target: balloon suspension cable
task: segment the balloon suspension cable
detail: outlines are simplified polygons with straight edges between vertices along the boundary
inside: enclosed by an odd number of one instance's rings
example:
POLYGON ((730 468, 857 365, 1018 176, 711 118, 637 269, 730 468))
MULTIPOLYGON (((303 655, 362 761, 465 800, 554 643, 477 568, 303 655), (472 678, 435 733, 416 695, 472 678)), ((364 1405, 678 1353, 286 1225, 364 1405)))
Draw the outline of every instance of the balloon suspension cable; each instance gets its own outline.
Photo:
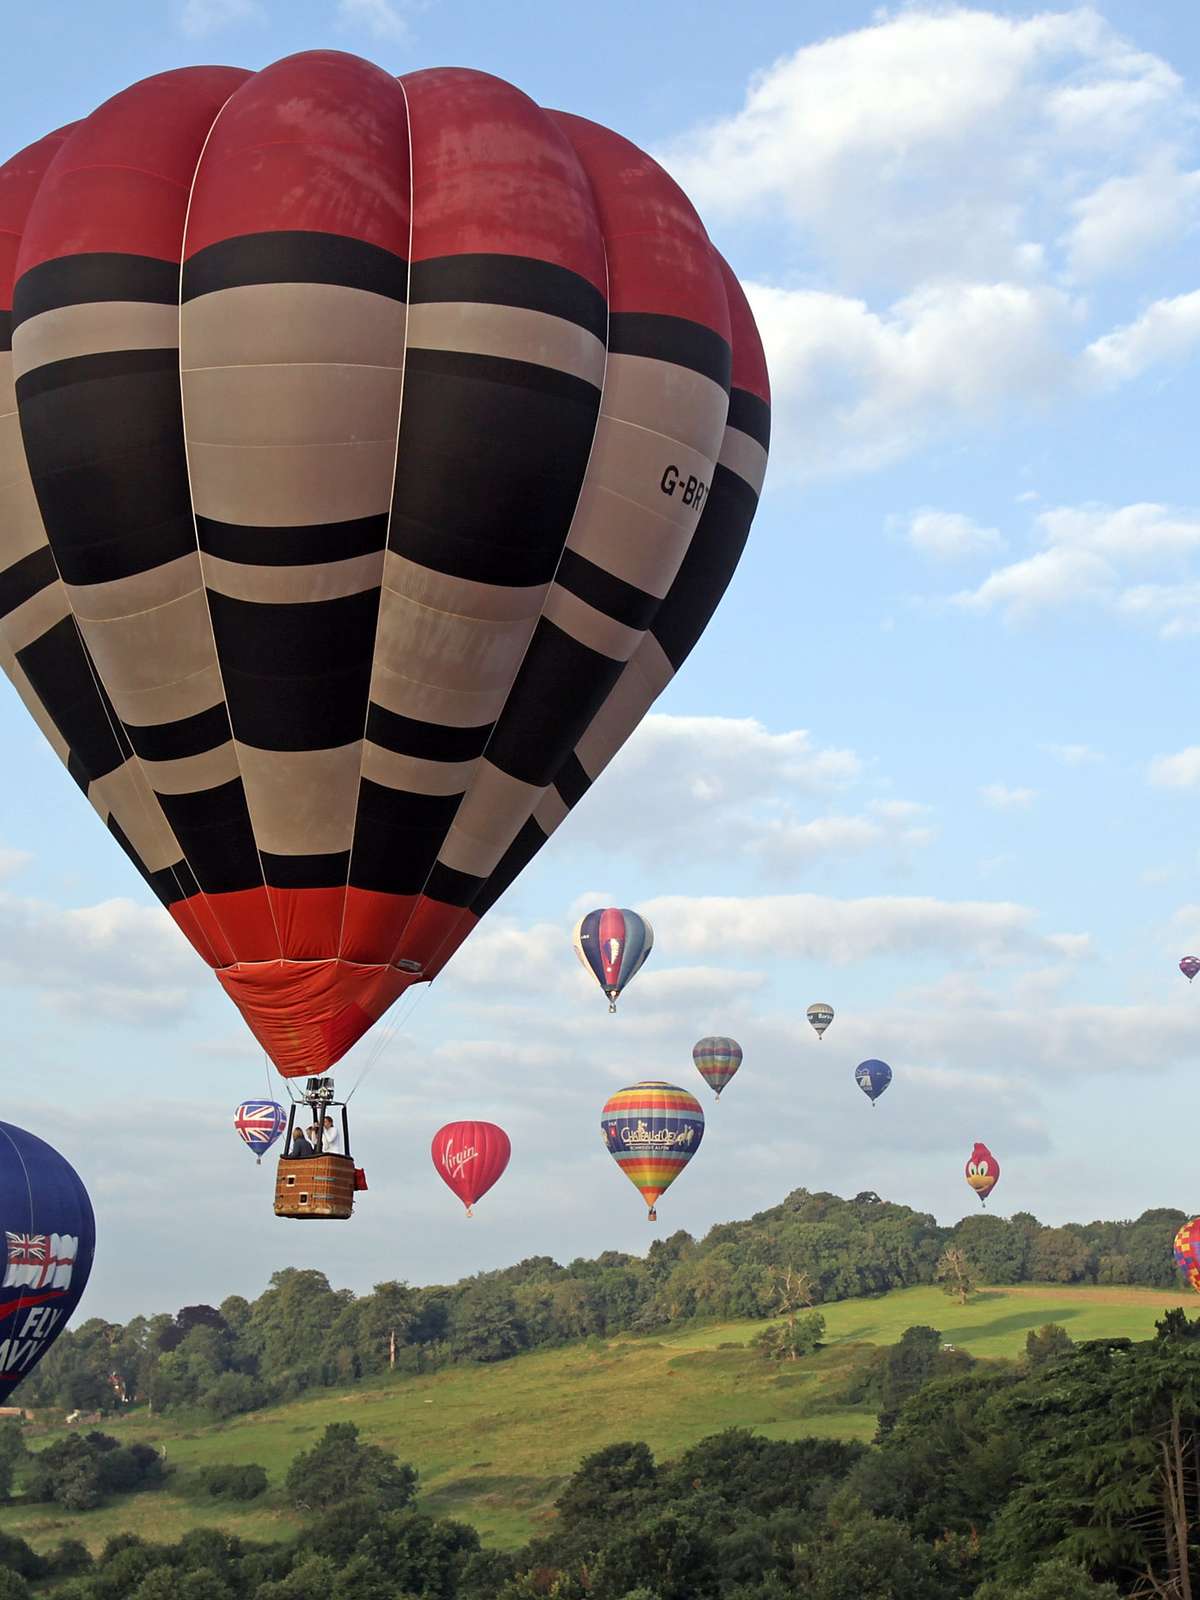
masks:
POLYGON ((656 1207, 652 1206, 649 1208, 647 1221, 654 1224, 657 1220, 657 1216, 656 1207))
POLYGON ((615 1014, 617 1010, 616 1002, 610 996, 609 1011, 611 1014, 615 1014))
POLYGON ((416 1010, 432 986, 427 983, 414 986, 404 996, 395 1016, 372 1042, 372 1047, 344 1102, 349 1103, 380 1060, 398 1033, 409 1025, 416 1010), (405 1002, 410 1000, 407 1011, 403 1009, 405 1002))
POLYGON ((466 1209, 466 1217, 469 1219, 473 1218, 473 1208, 471 1204, 467 1204, 466 1209))

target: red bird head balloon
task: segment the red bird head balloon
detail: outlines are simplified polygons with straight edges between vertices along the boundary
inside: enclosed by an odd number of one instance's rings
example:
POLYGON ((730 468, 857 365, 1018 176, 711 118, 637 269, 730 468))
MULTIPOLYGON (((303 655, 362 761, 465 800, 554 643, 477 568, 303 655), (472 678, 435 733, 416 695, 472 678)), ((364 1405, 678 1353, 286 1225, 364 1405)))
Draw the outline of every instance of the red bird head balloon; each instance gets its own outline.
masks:
POLYGON ((0 665, 73 780, 287 1078, 327 1071, 410 985, 432 979, 608 765, 695 645, 736 569, 766 469, 770 390, 749 302, 684 194, 661 166, 614 131, 538 104, 495 75, 449 67, 394 75, 354 55, 316 49, 253 71, 196 65, 146 78, 0 164, 0 665))
POLYGON ((462 1121, 444 1125, 433 1138, 431 1152, 435 1169, 446 1184, 463 1201, 468 1217, 473 1214, 473 1206, 496 1182, 504 1172, 510 1159, 511 1147, 507 1134, 498 1126, 487 1122, 462 1121))
POLYGON ((1000 1173, 999 1163, 985 1144, 977 1142, 966 1164, 965 1172, 966 1180, 979 1197, 981 1204, 985 1203, 987 1196, 991 1193, 999 1179, 1000 1173))

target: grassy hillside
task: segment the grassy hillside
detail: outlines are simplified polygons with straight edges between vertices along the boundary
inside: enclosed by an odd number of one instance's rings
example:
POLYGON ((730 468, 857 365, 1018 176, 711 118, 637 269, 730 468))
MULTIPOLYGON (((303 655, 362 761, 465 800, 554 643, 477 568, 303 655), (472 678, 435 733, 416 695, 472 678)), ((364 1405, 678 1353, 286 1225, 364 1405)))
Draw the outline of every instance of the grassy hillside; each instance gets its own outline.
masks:
POLYGON ((196 1427, 140 1413, 105 1426, 127 1443, 140 1438, 162 1443, 176 1472, 167 1489, 124 1498, 94 1512, 73 1515, 48 1506, 0 1508, 0 1527, 44 1549, 70 1535, 98 1548, 117 1530, 170 1541, 194 1525, 220 1525, 254 1539, 278 1539, 300 1531, 301 1519, 285 1507, 278 1489, 292 1455, 311 1444, 329 1421, 354 1420, 366 1439, 393 1450, 420 1470, 424 1509, 470 1521, 491 1544, 519 1545, 544 1522, 563 1481, 584 1454, 618 1440, 645 1439, 660 1458, 668 1458, 704 1436, 736 1423, 778 1439, 813 1434, 869 1440, 875 1428, 872 1413, 836 1407, 831 1398, 860 1346, 893 1344, 911 1324, 928 1324, 975 1357, 1017 1356, 1029 1328, 1060 1322, 1076 1340, 1108 1336, 1148 1337, 1168 1304, 1196 1305, 1164 1290, 1023 1286, 983 1291, 961 1308, 936 1289, 920 1288, 825 1306, 827 1348, 807 1360, 775 1367, 745 1347, 761 1322, 698 1323, 653 1340, 628 1337, 530 1354, 488 1367, 457 1367, 434 1375, 339 1391, 320 1390, 310 1399, 218 1424, 196 1427), (216 1462, 260 1462, 272 1476, 271 1492, 245 1509, 193 1497, 187 1469, 216 1462))

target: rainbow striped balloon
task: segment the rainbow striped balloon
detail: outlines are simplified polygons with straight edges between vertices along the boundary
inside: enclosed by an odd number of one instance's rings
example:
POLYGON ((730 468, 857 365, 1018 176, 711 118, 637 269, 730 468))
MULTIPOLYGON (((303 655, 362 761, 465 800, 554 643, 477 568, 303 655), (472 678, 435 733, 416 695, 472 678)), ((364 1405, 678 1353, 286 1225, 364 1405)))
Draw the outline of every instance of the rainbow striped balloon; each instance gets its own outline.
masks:
POLYGON ((698 1041, 693 1048, 693 1061, 718 1100, 722 1091, 739 1069, 744 1055, 739 1044, 731 1038, 723 1036, 709 1036, 698 1041))
POLYGON ((1181 1272, 1192 1289, 1200 1293, 1200 1218, 1193 1218, 1182 1226, 1175 1236, 1173 1249, 1176 1266, 1181 1272))
POLYGON ((648 1081, 620 1090, 608 1100, 601 1115, 601 1127, 606 1147, 625 1175, 639 1189, 649 1208, 648 1221, 657 1221, 655 1202, 686 1166, 701 1145, 704 1129, 704 1113, 697 1099, 687 1091, 662 1081, 648 1081))

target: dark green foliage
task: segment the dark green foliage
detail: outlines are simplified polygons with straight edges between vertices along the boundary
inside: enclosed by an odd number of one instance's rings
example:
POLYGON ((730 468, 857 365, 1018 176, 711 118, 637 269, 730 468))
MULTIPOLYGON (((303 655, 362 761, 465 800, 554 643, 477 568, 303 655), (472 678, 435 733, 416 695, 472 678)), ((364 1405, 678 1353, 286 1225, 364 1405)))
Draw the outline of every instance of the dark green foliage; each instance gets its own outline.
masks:
POLYGON ((18 1466, 24 1459, 26 1452, 22 1423, 13 1417, 0 1422, 0 1500, 7 1499, 11 1495, 14 1476, 18 1466))
POLYGON ((88 1548, 81 1540, 70 1538, 63 1540, 45 1556, 45 1567, 48 1574, 58 1577, 74 1576, 87 1571, 93 1565, 93 1559, 88 1548))
MULTIPOLYGON (((1177 1460, 1186 1521, 1200 1528, 1200 1496, 1191 1453, 1200 1434, 1200 1343, 1189 1320, 1165 1318, 1154 1341, 1105 1340, 1071 1347, 1049 1326, 1035 1335, 1033 1360, 1021 1366, 986 1363, 948 1373, 936 1329, 915 1327, 874 1365, 874 1380, 892 1403, 892 1422, 875 1448, 817 1439, 780 1442, 737 1428, 708 1438, 661 1466, 644 1443, 620 1443, 586 1457, 563 1490, 545 1535, 518 1553, 483 1550, 473 1529, 414 1510, 417 1474, 385 1451, 362 1443, 353 1424, 335 1424, 291 1465, 288 1492, 321 1505, 292 1544, 259 1549, 212 1529, 197 1530, 170 1548, 118 1537, 92 1566, 78 1543, 43 1560, 19 1540, 0 1541, 0 1600, 51 1577, 59 1600, 771 1600, 1115 1600, 1136 1595, 1178 1595, 1179 1562, 1198 1558, 1164 1538, 1165 1464, 1177 1460)), ((53 1445, 59 1466, 90 1460, 98 1477, 126 1454, 101 1434, 53 1445)), ((214 1482, 241 1469, 210 1469, 214 1482)))
POLYGON ((214 1464, 203 1469, 199 1475, 199 1480, 204 1490, 209 1496, 237 1502, 246 1502, 256 1498, 265 1492, 268 1486, 268 1476, 264 1468, 256 1464, 214 1464))
POLYGON ((223 1419, 255 1410, 262 1404, 262 1393, 259 1383, 247 1374, 229 1371, 219 1375, 199 1397, 200 1404, 213 1416, 223 1419))
POLYGON ((1190 1320, 1181 1307, 1174 1307, 1167 1310, 1162 1319, 1156 1321, 1156 1335, 1159 1340, 1200 1340, 1200 1317, 1190 1320))
POLYGON ((125 1448, 113 1437, 94 1432, 86 1435, 74 1434, 31 1455, 25 1474, 25 1498, 34 1501, 53 1501, 72 1511, 90 1510, 101 1503, 107 1495, 151 1488, 162 1482, 166 1472, 154 1447, 139 1442, 125 1448))
POLYGON ((1112 1583, 1095 1581, 1085 1570, 1071 1561, 1053 1559, 1038 1566, 1026 1581, 1015 1586, 1006 1581, 988 1581, 976 1591, 974 1600, 1119 1600, 1119 1591, 1112 1583))
POLYGON ((1035 1369, 1070 1354, 1075 1348, 1074 1342, 1064 1328, 1057 1324, 1047 1324, 1036 1330, 1030 1330, 1026 1337, 1025 1362, 1030 1369, 1035 1369))
POLYGON ((292 1502, 305 1509, 322 1509, 348 1499, 367 1498, 381 1510, 397 1510, 409 1505, 415 1493, 417 1476, 412 1466, 399 1464, 394 1455, 377 1446, 360 1442, 357 1426, 352 1422, 328 1424, 318 1444, 294 1458, 287 1475, 286 1490, 292 1502))
POLYGON ((40 1577, 46 1569, 46 1562, 23 1539, 0 1531, 0 1568, 30 1579, 40 1577))

